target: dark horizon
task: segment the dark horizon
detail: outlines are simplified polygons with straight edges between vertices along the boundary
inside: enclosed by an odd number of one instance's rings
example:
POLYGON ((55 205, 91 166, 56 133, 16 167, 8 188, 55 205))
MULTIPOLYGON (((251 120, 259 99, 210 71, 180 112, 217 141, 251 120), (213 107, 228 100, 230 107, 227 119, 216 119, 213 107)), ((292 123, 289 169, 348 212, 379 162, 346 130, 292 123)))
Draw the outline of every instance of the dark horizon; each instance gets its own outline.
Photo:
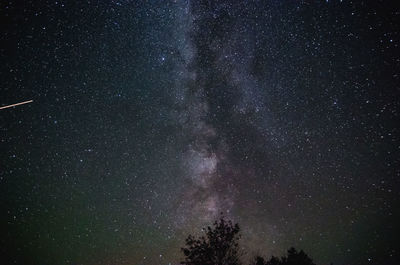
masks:
POLYGON ((250 256, 257 254, 281 256, 292 246, 305 251, 319 265, 332 263, 336 265, 398 264, 400 171, 399 108, 400 61, 399 52, 399 11, 395 1, 350 1, 344 0, 304 1, 278 0, 256 1, 211 0, 153 1, 112 0, 76 1, 12 1, 0 1, 0 107, 31 100, 34 102, 0 110, 0 175, 1 257, 8 257, 0 264, 144 264, 174 264, 182 259, 181 248, 187 235, 199 233, 222 213, 242 226, 244 251, 250 256))

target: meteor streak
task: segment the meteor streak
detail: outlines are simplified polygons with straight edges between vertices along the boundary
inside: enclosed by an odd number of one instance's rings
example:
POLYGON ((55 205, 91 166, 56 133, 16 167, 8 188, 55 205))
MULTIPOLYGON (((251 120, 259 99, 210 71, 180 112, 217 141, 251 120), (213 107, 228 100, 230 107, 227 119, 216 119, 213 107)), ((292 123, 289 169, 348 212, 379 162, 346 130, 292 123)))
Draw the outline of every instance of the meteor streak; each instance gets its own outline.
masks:
POLYGON ((27 104, 33 102, 33 100, 30 100, 22 102, 9 105, 8 105, 1 107, 0 106, 0 110, 3 109, 4 109, 17 106, 20 105, 27 104))

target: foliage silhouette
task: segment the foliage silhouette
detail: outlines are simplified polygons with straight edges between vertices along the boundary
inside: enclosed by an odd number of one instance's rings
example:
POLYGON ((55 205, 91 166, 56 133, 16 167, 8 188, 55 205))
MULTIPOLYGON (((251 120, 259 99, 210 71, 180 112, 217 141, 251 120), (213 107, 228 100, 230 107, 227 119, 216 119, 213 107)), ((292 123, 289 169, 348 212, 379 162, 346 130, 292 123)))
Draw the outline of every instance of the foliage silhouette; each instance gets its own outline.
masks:
POLYGON ((198 238, 196 238, 190 234, 186 240, 186 247, 182 248, 185 259, 181 264, 190 265, 240 265, 239 245, 238 242, 240 238, 240 229, 238 224, 234 224, 230 221, 226 221, 222 216, 219 221, 215 221, 212 227, 208 226, 205 230, 205 235, 198 238))
POLYGON ((310 257, 302 250, 299 252, 294 248, 293 247, 288 250, 288 255, 286 259, 285 260, 286 263, 283 264, 287 265, 315 265, 310 257))
MULTIPOLYGON (((189 235, 186 240, 186 246, 181 249, 186 259, 180 263, 183 265, 241 265, 239 250, 240 229, 238 224, 234 224, 230 221, 226 221, 222 216, 218 221, 215 221, 212 227, 209 226, 204 230, 205 234, 196 239, 193 235, 189 235)), ((310 257, 302 250, 298 251, 292 247, 287 252, 287 256, 279 257, 272 256, 268 261, 260 256, 256 256, 250 263, 250 265, 315 265, 310 257)))
POLYGON ((310 257, 302 250, 299 252, 294 248, 293 247, 288 250, 287 258, 286 256, 284 256, 280 258, 272 256, 270 260, 269 261, 265 261, 263 257, 258 256, 254 258, 254 261, 250 264, 253 265, 315 265, 310 257))
POLYGON ((282 263, 280 259, 278 257, 272 256, 270 260, 264 264, 269 265, 281 265, 285 263, 282 263))
POLYGON ((256 256, 253 260, 253 261, 250 262, 250 265, 265 265, 266 263, 265 259, 264 258, 260 256, 256 256))

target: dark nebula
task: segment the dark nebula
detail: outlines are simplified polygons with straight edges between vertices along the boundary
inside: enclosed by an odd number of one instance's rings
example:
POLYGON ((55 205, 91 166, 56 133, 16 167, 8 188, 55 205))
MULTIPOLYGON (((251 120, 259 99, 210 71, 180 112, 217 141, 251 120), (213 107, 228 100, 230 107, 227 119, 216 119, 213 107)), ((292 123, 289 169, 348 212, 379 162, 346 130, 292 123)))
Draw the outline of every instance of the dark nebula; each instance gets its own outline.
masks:
POLYGON ((399 27, 400 12, 395 1, 350 1, 346 0, 304 1, 275 0, 255 1, 138 1, 124 0, 60 1, 0 1, 0 106, 30 100, 34 102, 0 111, 0 248, 1 264, 166 264, 177 264, 183 258, 180 250, 188 233, 197 234, 222 213, 242 227, 242 242, 245 259, 256 254, 281 256, 291 245, 304 250, 319 264, 398 264, 400 176, 399 91, 400 78, 399 27))

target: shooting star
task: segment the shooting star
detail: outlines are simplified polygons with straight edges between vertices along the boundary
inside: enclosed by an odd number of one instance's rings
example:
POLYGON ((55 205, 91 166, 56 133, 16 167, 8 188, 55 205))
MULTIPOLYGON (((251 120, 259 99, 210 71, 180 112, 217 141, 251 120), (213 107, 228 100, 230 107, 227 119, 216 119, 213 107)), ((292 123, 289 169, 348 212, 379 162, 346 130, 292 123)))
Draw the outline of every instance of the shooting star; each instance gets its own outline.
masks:
POLYGON ((1 107, 0 106, 0 110, 13 107, 21 105, 26 104, 33 102, 33 100, 30 100, 22 102, 9 105, 1 107))

